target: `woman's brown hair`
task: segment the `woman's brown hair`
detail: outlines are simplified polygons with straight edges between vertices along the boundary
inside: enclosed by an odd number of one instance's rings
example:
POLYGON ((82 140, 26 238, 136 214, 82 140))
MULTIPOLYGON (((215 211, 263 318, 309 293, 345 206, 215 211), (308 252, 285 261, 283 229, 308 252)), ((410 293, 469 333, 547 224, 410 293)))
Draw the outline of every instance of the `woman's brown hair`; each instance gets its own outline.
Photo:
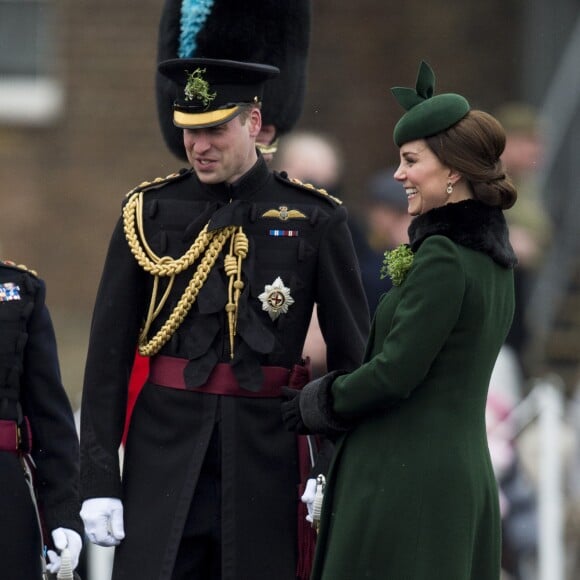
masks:
POLYGON ((482 111, 472 110, 457 123, 445 131, 426 139, 427 144, 442 163, 458 172, 466 179, 475 199, 488 205, 508 209, 516 203, 517 192, 510 178, 506 175, 500 158, 505 146, 505 131, 499 122, 491 115, 482 111))

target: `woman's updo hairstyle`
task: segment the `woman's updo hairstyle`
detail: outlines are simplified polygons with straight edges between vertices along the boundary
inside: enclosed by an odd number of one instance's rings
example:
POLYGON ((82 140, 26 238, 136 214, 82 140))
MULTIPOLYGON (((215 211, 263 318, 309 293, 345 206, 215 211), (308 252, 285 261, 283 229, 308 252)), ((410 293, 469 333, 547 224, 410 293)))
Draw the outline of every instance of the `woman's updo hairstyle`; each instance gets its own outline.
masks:
POLYGON ((439 134, 425 138, 429 147, 443 164, 459 172, 468 183, 475 199, 487 205, 507 209, 516 204, 517 192, 510 178, 506 175, 500 157, 504 150, 506 138, 504 129, 493 116, 483 111, 471 110, 457 123, 439 134))

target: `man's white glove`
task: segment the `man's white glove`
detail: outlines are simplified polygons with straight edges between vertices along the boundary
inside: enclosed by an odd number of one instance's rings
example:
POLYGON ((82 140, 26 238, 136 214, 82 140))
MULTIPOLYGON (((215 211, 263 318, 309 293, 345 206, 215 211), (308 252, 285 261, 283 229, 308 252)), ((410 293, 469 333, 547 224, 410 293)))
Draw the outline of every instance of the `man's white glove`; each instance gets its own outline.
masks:
MULTIPOLYGON (((81 537, 76 531, 66 528, 58 527, 51 532, 54 545, 60 553, 63 550, 68 549, 70 557, 70 563, 72 570, 76 569, 82 547, 82 541, 81 537)), ((49 561, 47 568, 51 573, 55 574, 61 569, 61 556, 52 550, 48 550, 47 554, 49 561)))
POLYGON ((309 522, 313 524, 313 507, 316 494, 316 487, 317 481, 314 477, 307 480, 305 490, 301 498, 301 501, 306 504, 308 514, 305 519, 309 522))
POLYGON ((80 515, 84 523, 85 531, 88 538, 91 542, 101 546, 109 547, 118 545, 125 536, 123 518, 123 506, 121 500, 117 498, 93 498, 84 501, 81 508, 80 515))

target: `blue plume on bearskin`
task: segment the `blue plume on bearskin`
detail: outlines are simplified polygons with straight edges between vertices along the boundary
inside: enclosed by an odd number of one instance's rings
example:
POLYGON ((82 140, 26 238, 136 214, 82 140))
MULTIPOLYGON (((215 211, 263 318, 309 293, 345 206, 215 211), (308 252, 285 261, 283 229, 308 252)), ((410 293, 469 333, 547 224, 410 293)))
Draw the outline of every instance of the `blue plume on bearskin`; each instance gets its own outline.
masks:
POLYGON ((213 4, 213 0, 183 0, 181 10, 181 22, 178 54, 179 58, 189 58, 194 57, 197 46, 197 36, 199 32, 203 27, 212 9, 213 4))

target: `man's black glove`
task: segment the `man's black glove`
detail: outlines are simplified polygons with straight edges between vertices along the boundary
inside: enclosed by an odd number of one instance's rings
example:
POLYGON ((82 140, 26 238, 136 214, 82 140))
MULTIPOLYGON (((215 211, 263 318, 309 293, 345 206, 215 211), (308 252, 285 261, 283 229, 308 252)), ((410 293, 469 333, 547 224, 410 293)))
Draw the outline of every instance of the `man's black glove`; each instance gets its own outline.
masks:
POLYGON ((286 400, 281 405, 282 419, 285 426, 288 431, 293 431, 302 434, 309 433, 303 421, 300 406, 300 399, 301 391, 299 390, 288 387, 282 387, 282 393, 286 400))

